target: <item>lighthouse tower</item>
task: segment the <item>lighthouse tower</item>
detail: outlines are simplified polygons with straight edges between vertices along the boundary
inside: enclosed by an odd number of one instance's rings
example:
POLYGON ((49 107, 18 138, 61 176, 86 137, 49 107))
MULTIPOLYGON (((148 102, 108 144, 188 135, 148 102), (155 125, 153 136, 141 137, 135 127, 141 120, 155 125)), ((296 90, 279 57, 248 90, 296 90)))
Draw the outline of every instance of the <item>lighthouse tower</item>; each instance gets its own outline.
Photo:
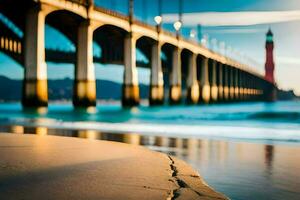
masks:
POLYGON ((274 76, 274 71, 275 65, 274 67, 273 53, 274 45, 273 38, 273 34, 271 30, 272 29, 269 29, 266 35, 266 55, 265 72, 265 79, 274 84, 275 83, 274 76))

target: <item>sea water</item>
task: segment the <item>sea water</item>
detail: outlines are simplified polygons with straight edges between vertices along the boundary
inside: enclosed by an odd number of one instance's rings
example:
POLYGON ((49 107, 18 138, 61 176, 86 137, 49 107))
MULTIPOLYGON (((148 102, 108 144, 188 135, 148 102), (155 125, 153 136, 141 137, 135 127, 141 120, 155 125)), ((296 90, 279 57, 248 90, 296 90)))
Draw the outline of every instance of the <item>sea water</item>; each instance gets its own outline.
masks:
POLYGON ((86 110, 74 110, 70 103, 64 104, 60 103, 50 104, 48 109, 40 111, 23 110, 19 103, 0 103, 0 131, 71 136, 95 139, 104 139, 146 146, 147 148, 177 156, 192 165, 212 187, 233 199, 300 199, 300 102, 292 101, 265 103, 261 102, 251 103, 221 104, 189 106, 165 106, 155 107, 141 106, 136 108, 124 109, 118 104, 98 104, 97 108, 86 110))

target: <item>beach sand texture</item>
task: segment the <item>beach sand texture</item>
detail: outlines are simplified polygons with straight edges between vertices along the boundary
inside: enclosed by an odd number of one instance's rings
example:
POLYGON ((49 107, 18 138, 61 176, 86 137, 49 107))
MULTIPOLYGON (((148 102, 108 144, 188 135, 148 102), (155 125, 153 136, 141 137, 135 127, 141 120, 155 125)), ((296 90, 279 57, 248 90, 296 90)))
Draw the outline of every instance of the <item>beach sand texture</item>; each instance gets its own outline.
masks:
POLYGON ((44 136, 17 134, 8 134, 0 133, 0 199, 103 199, 107 200, 124 199, 201 199, 205 200, 222 199, 228 199, 221 194, 216 192, 205 183, 197 172, 184 162, 180 160, 158 152, 151 151, 143 147, 114 142, 63 137, 59 136, 44 136))

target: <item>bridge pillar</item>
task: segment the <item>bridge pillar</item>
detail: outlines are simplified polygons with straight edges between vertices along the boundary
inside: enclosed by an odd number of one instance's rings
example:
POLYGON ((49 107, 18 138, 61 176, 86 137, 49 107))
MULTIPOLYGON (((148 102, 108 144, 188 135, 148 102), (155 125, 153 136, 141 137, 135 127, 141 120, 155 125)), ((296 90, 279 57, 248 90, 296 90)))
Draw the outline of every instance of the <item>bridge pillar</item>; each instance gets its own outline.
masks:
POLYGON ((250 91, 250 86, 251 88, 250 83, 250 77, 248 73, 247 72, 245 78, 246 86, 246 90, 245 88, 246 92, 246 99, 248 102, 251 98, 250 91))
POLYGON ((222 101, 224 96, 223 89, 223 65, 222 63, 218 63, 218 69, 217 67, 218 71, 217 69, 218 77, 217 75, 218 81, 217 79, 218 85, 218 97, 219 101, 222 101))
POLYGON ((260 88, 261 90, 261 82, 260 78, 257 78, 256 83, 256 92, 257 100, 260 101, 261 101, 260 88))
POLYGON ((46 13, 39 8, 35 7, 32 9, 30 9, 26 15, 26 21, 24 41, 24 59, 25 71, 23 87, 22 105, 25 107, 42 107, 47 106, 48 102, 47 77, 47 68, 45 60, 45 39, 44 35, 45 27, 45 19, 46 13))
POLYGON ((223 88, 223 99, 224 101, 228 101, 229 99, 229 69, 228 65, 224 65, 223 68, 223 75, 224 79, 223 88))
POLYGON ((230 81, 229 86, 229 98, 232 102, 233 101, 235 96, 234 95, 234 77, 235 79, 234 75, 234 71, 233 73, 234 68, 231 66, 229 68, 229 83, 230 81))
POLYGON ((260 79, 260 86, 259 91, 260 101, 264 101, 264 94, 265 90, 264 87, 265 89, 264 84, 264 80, 262 79, 260 79))
POLYGON ((249 80, 249 85, 248 89, 249 99, 251 102, 253 100, 253 96, 252 91, 253 91, 252 88, 253 88, 252 77, 250 74, 248 78, 249 79, 248 82, 249 80))
POLYGON ((256 100, 259 101, 260 101, 260 97, 259 93, 260 89, 260 81, 258 77, 256 77, 255 84, 255 92, 256 100))
POLYGON ((242 101, 244 100, 244 87, 243 82, 244 82, 243 78, 244 80, 243 76, 243 72, 240 70, 238 71, 239 75, 239 100, 242 101))
POLYGON ((199 86, 197 78, 197 54, 194 54, 194 53, 189 56, 188 68, 187 87, 187 103, 191 104, 195 104, 198 103, 200 94, 199 86))
POLYGON ((170 104, 179 104, 181 101, 181 60, 181 48, 180 50, 177 46, 175 49, 174 47, 173 53, 172 60, 173 58, 172 67, 172 71, 170 77, 170 95, 169 93, 170 100, 169 98, 170 104))
POLYGON ((252 75, 251 74, 250 81, 250 90, 251 100, 254 101, 255 100, 254 89, 254 79, 252 75))
POLYGON ((247 94, 247 76, 245 72, 243 72, 242 75, 242 82, 243 96, 243 100, 245 100, 246 101, 248 97, 247 94))
POLYGON ((235 68, 233 68, 234 72, 234 99, 235 101, 239 101, 240 96, 239 91, 239 69, 235 68))
POLYGON ((201 67, 201 75, 200 79, 201 93, 201 99, 205 104, 209 103, 210 99, 210 85, 209 80, 208 63, 208 58, 204 57, 202 60, 201 67))
POLYGON ((124 77, 122 89, 122 105, 126 107, 135 106, 139 105, 139 98, 140 100, 139 92, 138 77, 136 65, 136 39, 131 32, 125 37, 124 46, 124 67, 125 65, 124 73, 124 77))
POLYGON ((256 77, 253 77, 253 89, 252 93, 253 97, 253 100, 256 101, 258 100, 257 93, 257 81, 256 77))
POLYGON ((255 99, 254 92, 254 79, 252 75, 250 77, 250 93, 251 97, 250 95, 252 101, 256 100, 255 99))
POLYGON ((75 79, 74 83, 73 104, 76 107, 87 107, 96 106, 96 92, 95 71, 93 61, 93 30, 88 19, 79 25, 78 33, 77 52, 77 62, 75 68, 75 79))
POLYGON ((151 80, 150 87, 150 100, 149 98, 150 105, 160 105, 164 103, 164 85, 163 74, 162 70, 160 54, 161 54, 161 44, 158 42, 152 46, 151 66, 151 77, 150 82, 151 80))
POLYGON ((211 88, 211 101, 213 102, 217 102, 218 98, 218 94, 217 79, 217 70, 216 72, 217 65, 216 67, 217 63, 215 60, 212 60, 212 64, 211 68, 212 72, 210 73, 212 73, 211 88))
POLYGON ((245 71, 244 76, 244 98, 247 102, 249 99, 249 88, 248 90, 249 86, 249 82, 248 75, 245 71))

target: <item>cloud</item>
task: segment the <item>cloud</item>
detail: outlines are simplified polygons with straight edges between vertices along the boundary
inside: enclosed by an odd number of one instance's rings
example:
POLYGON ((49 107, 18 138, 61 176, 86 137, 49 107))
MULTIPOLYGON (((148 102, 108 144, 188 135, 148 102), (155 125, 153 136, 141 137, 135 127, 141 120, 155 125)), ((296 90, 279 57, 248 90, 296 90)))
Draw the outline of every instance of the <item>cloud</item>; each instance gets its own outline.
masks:
POLYGON ((231 29, 225 28, 227 29, 215 29, 209 30, 211 29, 205 29, 205 32, 208 33, 226 34, 240 34, 257 33, 263 32, 267 31, 265 29, 261 29, 257 28, 256 29, 252 28, 254 29, 246 28, 247 29, 243 28, 237 28, 239 29, 233 28, 229 28, 231 29))
MULTIPOLYGON (((247 26, 252 25, 267 24, 284 22, 300 20, 300 10, 294 10, 290 11, 256 11, 234 12, 214 12, 192 13, 183 13, 183 22, 185 26, 194 26, 198 24, 205 26, 247 26)), ((172 23, 178 20, 178 14, 163 14, 163 21, 166 23, 172 23)))
POLYGON ((279 56, 276 58, 276 62, 280 64, 281 65, 296 65, 300 66, 300 58, 293 57, 289 57, 279 56))

